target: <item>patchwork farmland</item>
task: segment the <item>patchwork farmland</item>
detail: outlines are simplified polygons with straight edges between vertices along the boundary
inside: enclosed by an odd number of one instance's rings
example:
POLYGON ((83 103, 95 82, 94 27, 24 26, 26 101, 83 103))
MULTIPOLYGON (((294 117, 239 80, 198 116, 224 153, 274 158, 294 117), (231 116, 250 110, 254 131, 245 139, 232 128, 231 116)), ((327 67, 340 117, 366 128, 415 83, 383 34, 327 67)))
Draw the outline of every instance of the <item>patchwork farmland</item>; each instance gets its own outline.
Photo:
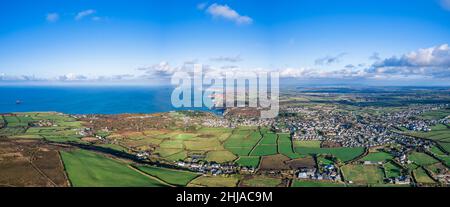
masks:
MULTIPOLYGON (((285 186, 300 187, 329 186, 387 186, 396 183, 404 186, 415 185, 421 186, 438 185, 436 175, 446 171, 450 159, 447 152, 440 145, 427 149, 409 151, 403 161, 396 153, 396 145, 367 149, 363 147, 343 147, 327 141, 293 139, 289 133, 277 132, 264 127, 237 126, 233 128, 207 127, 196 124, 190 127, 182 127, 182 123, 174 125, 180 127, 160 127, 160 121, 153 124, 152 119, 161 119, 165 122, 177 122, 188 117, 184 114, 175 112, 150 116, 146 122, 151 124, 138 130, 130 130, 134 122, 130 121, 130 125, 118 126, 113 130, 103 127, 105 122, 112 121, 111 117, 80 117, 48 112, 50 113, 27 113, 5 114, 1 116, 0 143, 0 163, 9 163, 17 167, 11 169, 28 169, 26 174, 20 175, 27 178, 27 182, 13 182, 15 174, 11 171, 3 171, 0 185, 11 186, 148 186, 156 187, 185 186, 223 186, 264 187, 285 186), (24 161, 31 153, 52 161, 49 166, 40 159, 34 160, 32 164, 24 161), (25 154, 14 154, 12 142, 26 148, 25 154), (413 183, 407 181, 413 178, 413 183), (12 155, 16 160, 10 159, 12 155), (37 148, 31 146, 42 146, 37 148)), ((142 115, 128 115, 121 118, 128 120, 137 119, 140 124, 142 115)))

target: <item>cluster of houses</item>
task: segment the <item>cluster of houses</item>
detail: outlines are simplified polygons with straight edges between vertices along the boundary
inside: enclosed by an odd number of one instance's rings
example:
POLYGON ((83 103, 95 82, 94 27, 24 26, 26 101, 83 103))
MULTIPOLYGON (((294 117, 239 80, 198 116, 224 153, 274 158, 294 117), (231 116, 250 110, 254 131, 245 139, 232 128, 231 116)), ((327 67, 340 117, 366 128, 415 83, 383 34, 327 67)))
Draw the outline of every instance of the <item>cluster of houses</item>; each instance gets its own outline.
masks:
POLYGON ((450 115, 446 117, 440 120, 439 119, 439 123, 444 124, 448 124, 446 125, 450 124, 450 115))
POLYGON ((239 171, 238 170, 238 166, 234 164, 222 164, 216 163, 210 162, 212 163, 204 162, 191 162, 180 161, 176 162, 176 167, 183 168, 188 169, 188 170, 205 174, 219 175, 226 174, 234 174, 239 171))
POLYGON ((418 121, 409 122, 411 123, 407 123, 400 125, 402 126, 409 130, 416 131, 420 131, 427 132, 431 131, 431 129, 429 125, 425 122, 421 120, 416 120, 418 121))
POLYGON ((35 127, 57 127, 58 125, 53 123, 52 121, 48 120, 39 120, 39 121, 31 123, 32 126, 35 127))
POLYGON ((275 123, 273 119, 268 119, 248 118, 242 118, 234 117, 229 119, 217 117, 212 118, 204 119, 202 123, 202 126, 211 127, 220 127, 235 128, 239 126, 271 126, 275 123))
MULTIPOLYGON (((404 138, 395 133, 391 130, 400 127, 404 127, 410 130, 427 132, 432 130, 430 127, 439 123, 449 123, 449 117, 439 120, 426 120, 416 119, 417 116, 425 112, 442 109, 449 106, 446 104, 431 104, 429 105, 414 105, 405 110, 394 112, 389 112, 376 115, 365 115, 352 112, 346 113, 331 110, 328 108, 308 108, 308 110, 304 107, 288 107, 283 110, 290 112, 303 114, 300 118, 294 116, 282 118, 288 127, 293 139, 300 140, 311 140, 330 141, 339 143, 344 147, 372 147, 395 143, 401 143, 405 140, 396 140, 404 138)), ((420 145, 421 143, 415 143, 420 145)))
POLYGON ((86 128, 81 129, 76 133, 79 135, 85 137, 90 137, 94 135, 94 130, 93 132, 92 128, 90 128, 86 127, 86 128))
POLYGON ((395 178, 389 178, 385 179, 385 182, 391 184, 408 185, 412 184, 411 183, 411 177, 408 175, 403 175, 399 176, 395 178))
POLYGON ((331 164, 326 164, 328 165, 320 166, 321 170, 319 170, 315 168, 300 168, 297 175, 297 178, 302 179, 319 180, 340 181, 341 177, 338 168, 331 164))

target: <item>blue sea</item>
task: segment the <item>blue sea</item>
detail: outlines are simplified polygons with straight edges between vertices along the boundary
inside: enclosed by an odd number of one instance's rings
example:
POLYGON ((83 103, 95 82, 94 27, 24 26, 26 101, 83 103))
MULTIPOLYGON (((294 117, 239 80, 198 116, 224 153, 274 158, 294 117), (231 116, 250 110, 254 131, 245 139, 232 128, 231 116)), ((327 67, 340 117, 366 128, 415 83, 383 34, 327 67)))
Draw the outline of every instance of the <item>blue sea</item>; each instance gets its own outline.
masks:
POLYGON ((191 109, 196 110, 211 111, 219 114, 219 111, 213 111, 206 108, 174 108, 171 103, 171 95, 173 88, 169 86, 147 87, 115 86, 78 86, 74 87, 62 86, 26 86, 21 87, 11 86, 0 86, 0 113, 17 112, 31 112, 54 111, 72 114, 110 114, 133 113, 147 113, 166 112, 176 110, 186 110, 191 109), (20 100, 20 104, 16 104, 17 100, 20 100))

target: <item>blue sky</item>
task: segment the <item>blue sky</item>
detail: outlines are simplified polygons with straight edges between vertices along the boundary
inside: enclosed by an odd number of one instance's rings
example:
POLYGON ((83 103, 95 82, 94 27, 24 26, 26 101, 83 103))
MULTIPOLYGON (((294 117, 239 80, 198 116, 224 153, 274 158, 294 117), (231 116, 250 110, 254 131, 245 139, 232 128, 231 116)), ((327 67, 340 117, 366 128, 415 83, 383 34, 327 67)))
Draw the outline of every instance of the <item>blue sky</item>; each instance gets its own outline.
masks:
POLYGON ((450 43, 450 0, 417 0, 413 1, 393 0, 295 0, 268 1, 246 0, 208 1, 176 0, 41 0, 37 3, 31 0, 3 0, 0 7, 0 82, 22 82, 119 81, 140 79, 158 79, 161 74, 167 75, 184 68, 191 63, 200 63, 217 70, 237 69, 242 70, 277 70, 286 78, 300 79, 377 80, 403 81, 427 83, 446 82, 450 76, 450 52, 446 44, 450 43))

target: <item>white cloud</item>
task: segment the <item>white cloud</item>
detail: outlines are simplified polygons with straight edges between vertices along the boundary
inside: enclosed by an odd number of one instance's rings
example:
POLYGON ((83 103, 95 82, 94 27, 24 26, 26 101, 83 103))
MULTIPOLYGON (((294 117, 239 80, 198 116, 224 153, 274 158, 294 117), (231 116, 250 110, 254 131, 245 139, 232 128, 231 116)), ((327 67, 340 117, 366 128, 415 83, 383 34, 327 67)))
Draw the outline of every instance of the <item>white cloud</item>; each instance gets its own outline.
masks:
POLYGON ((450 67, 450 49, 447 43, 442 45, 425 49, 421 49, 405 54, 398 58, 394 56, 394 57, 389 58, 379 61, 374 64, 374 67, 380 68, 383 67, 450 67))
POLYGON ((169 63, 165 61, 161 61, 163 62, 146 67, 138 68, 138 70, 143 71, 148 75, 151 75, 157 77, 166 77, 173 74, 174 73, 180 69, 180 68, 175 67, 171 67, 169 63))
POLYGON ((285 78, 325 78, 323 79, 330 78, 336 78, 340 79, 344 78, 348 79, 349 78, 361 78, 366 76, 367 75, 365 71, 364 70, 356 69, 349 69, 349 68, 338 70, 325 70, 321 69, 305 68, 287 68, 279 70, 280 76, 280 77, 285 78))
MULTIPOLYGON (((387 58, 383 59, 377 56, 379 60, 372 65, 358 64, 348 64, 335 70, 316 68, 291 67, 278 69, 281 78, 318 79, 369 80, 439 80, 446 80, 450 79, 450 48, 448 44, 443 44, 438 46, 422 49, 407 53, 398 57, 387 58)), ((94 77, 74 74, 72 73, 54 78, 37 78, 34 76, 11 76, 6 74, 0 73, 0 81, 59 81, 63 82, 112 81, 132 81, 153 79, 164 81, 176 72, 181 71, 192 74, 194 65, 199 62, 196 60, 188 60, 175 67, 165 61, 146 67, 138 68, 139 73, 133 75, 129 74, 94 77)), ((216 61, 228 63, 220 66, 203 65, 203 70, 204 74, 213 77, 224 77, 227 72, 259 72, 264 71, 269 72, 274 70, 266 70, 258 68, 240 68, 239 65, 231 64, 242 60, 240 56, 232 57, 221 57, 211 58, 216 61)))
POLYGON ((211 15, 215 18, 220 18, 235 22, 235 23, 239 25, 243 25, 252 24, 253 20, 250 17, 241 15, 227 5, 222 5, 215 3, 211 5, 206 9, 207 13, 211 15))
POLYGON ((0 81, 37 81, 44 80, 39 78, 38 78, 33 75, 20 75, 16 76, 12 75, 8 75, 4 73, 1 73, 0 76, 0 81))
POLYGON ((335 56, 328 56, 321 58, 315 60, 315 64, 318 65, 329 65, 335 63, 337 63, 341 61, 342 57, 346 55, 346 53, 341 53, 335 56))
POLYGON ((77 14, 75 17, 75 20, 80 20, 88 16, 95 14, 96 12, 95 10, 89 9, 90 10, 85 10, 78 13, 77 14))
POLYGON ((55 22, 59 20, 59 14, 57 13, 48 13, 46 16, 46 21, 51 22, 55 22))
POLYGON ((389 58, 381 59, 365 70, 369 74, 374 77, 398 77, 409 78, 413 77, 428 78, 450 78, 450 48, 447 43, 437 46, 423 49, 419 49, 397 57, 396 56, 389 58))
POLYGON ((83 75, 79 75, 71 73, 57 77, 57 80, 60 81, 83 81, 88 79, 87 77, 83 75))

